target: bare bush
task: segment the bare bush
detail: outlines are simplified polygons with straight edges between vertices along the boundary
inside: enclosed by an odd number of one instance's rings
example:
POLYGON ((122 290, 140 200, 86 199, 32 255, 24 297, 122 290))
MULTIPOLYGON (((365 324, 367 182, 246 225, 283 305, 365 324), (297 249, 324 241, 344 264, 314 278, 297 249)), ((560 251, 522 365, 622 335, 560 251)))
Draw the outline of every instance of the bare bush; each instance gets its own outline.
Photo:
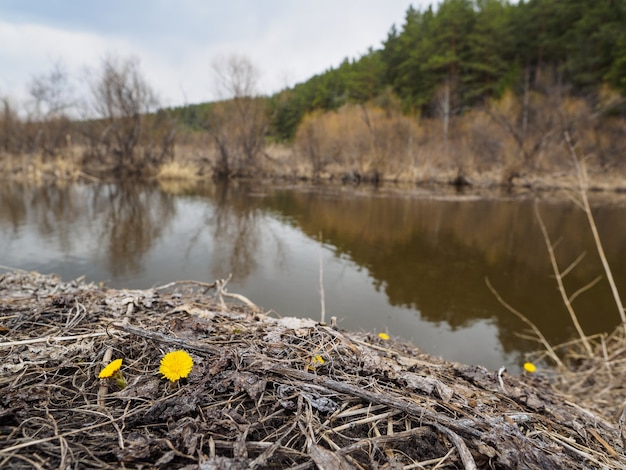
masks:
POLYGON ((214 167, 214 174, 219 178, 227 178, 254 172, 258 165, 258 160, 264 153, 265 135, 269 125, 268 109, 265 100, 257 95, 259 72, 246 56, 233 55, 228 58, 215 61, 212 66, 216 82, 216 91, 222 100, 213 104, 209 113, 207 129, 214 143, 218 157, 214 167))
POLYGON ((0 147, 3 154, 8 155, 19 155, 25 151, 25 146, 21 136, 23 132, 23 124, 19 117, 13 104, 9 98, 4 97, 0 99, 0 147))
POLYGON ((518 96, 509 91, 500 99, 490 101, 485 108, 485 113, 508 134, 511 147, 516 149, 516 154, 513 158, 517 160, 517 165, 529 171, 562 170, 571 164, 568 154, 563 145, 562 138, 563 132, 585 132, 594 119, 594 113, 585 100, 571 96, 567 87, 559 83, 552 83, 545 77, 534 89, 526 90, 523 96, 518 96))
POLYGON ((294 144, 298 154, 309 161, 314 177, 320 177, 331 164, 344 173, 344 178, 360 180, 380 180, 385 174, 395 180, 399 172, 415 164, 413 149, 418 131, 416 122, 412 118, 402 115, 398 109, 370 104, 362 106, 346 105, 336 112, 314 113, 306 116, 296 134, 294 144))
POLYGON ((70 115, 74 102, 73 96, 74 92, 69 75, 61 63, 56 63, 48 73, 33 77, 29 85, 29 92, 32 99, 32 109, 29 116, 30 126, 34 131, 34 136, 32 144, 32 150, 41 150, 44 157, 55 157, 62 151, 67 149, 71 144, 71 126, 70 115))
POLYGON ((134 58, 122 59, 110 56, 102 61, 101 68, 92 83, 92 108, 96 118, 86 122, 85 133, 89 142, 88 157, 95 159, 100 163, 113 164, 115 172, 119 174, 147 174, 153 171, 173 150, 175 132, 172 121, 154 113, 158 105, 158 101, 154 92, 140 71, 138 60, 134 58))

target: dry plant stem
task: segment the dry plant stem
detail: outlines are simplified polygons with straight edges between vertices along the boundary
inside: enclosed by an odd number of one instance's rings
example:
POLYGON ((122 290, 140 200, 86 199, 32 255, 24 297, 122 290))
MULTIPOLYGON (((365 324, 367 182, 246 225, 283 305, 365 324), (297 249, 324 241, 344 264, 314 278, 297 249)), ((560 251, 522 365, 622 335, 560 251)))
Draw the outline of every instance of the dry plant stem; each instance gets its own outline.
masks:
POLYGON ((534 209, 546 245, 553 270, 563 302, 567 310, 581 340, 589 356, 593 358, 593 351, 589 342, 579 322, 566 291, 563 281, 563 277, 564 277, 559 269, 555 253, 544 222, 539 211, 537 203, 535 203, 534 209))
POLYGON ((331 379, 327 377, 313 374, 293 369, 286 369, 277 367, 270 370, 281 375, 305 382, 309 386, 327 388, 341 393, 345 393, 365 400, 371 403, 382 404, 401 410, 416 418, 421 420, 422 422, 441 425, 476 438, 480 437, 481 433, 477 428, 480 423, 476 422, 465 422, 437 414, 430 410, 405 399, 404 397, 389 393, 383 394, 371 392, 365 389, 331 379))
POLYGON ((580 288, 571 295, 570 294, 569 299, 570 303, 574 303, 572 302, 580 295, 590 289, 594 286, 602 279, 602 275, 600 275, 586 285, 580 288))
POLYGON ((0 347, 9 347, 21 345, 41 343, 57 342, 66 341, 73 341, 88 338, 98 337, 107 335, 105 332, 96 332, 82 335, 66 336, 58 336, 60 337, 48 336, 44 337, 25 340, 12 341, 4 342, 0 343, 0 347))
POLYGON ((536 325, 529 320, 520 312, 507 303, 493 287, 488 278, 484 278, 487 286, 502 306, 503 306, 508 310, 529 326, 536 335, 546 350, 549 356, 555 363, 560 370, 566 370, 565 366, 547 340, 543 335, 536 325))
POLYGON ((459 453, 461 460, 464 464, 465 470, 477 470, 477 467, 472 455, 466 445, 463 439, 450 429, 439 425, 434 425, 437 429, 447 435, 452 442, 459 453))
POLYGON ((593 428, 589 428, 587 431, 606 449, 608 453, 615 457, 618 457, 619 455, 611 445, 596 432, 593 428))
POLYGON ((242 295, 234 293, 230 293, 226 291, 226 286, 232 277, 232 274, 228 274, 230 275, 225 279, 215 281, 214 286, 216 290, 216 296, 219 300, 220 304, 224 310, 227 308, 226 304, 224 301, 223 297, 227 297, 235 299, 241 302, 255 311, 260 311, 261 309, 255 304, 246 297, 242 295))
POLYGON ((268 449, 264 451, 256 458, 250 463, 248 468, 253 469, 260 467, 266 467, 268 463, 269 458, 282 446, 283 439, 289 435, 298 424, 298 421, 294 421, 287 431, 280 436, 268 449))
POLYGON ((320 321, 323 325, 325 322, 325 297, 323 277, 323 269, 322 246, 322 235, 320 231, 319 238, 319 282, 321 310, 321 319, 320 321))
POLYGON ((435 470, 441 467, 454 451, 456 449, 451 448, 444 456, 436 459, 432 459, 424 461, 418 462, 414 464, 403 467, 403 470, 411 470, 415 468, 423 468, 427 465, 435 465, 431 470, 435 470))
POLYGON ((159 286, 153 289, 158 290, 162 290, 167 289, 173 287, 177 285, 186 284, 191 284, 200 286, 204 287, 208 290, 216 287, 216 282, 211 283, 207 283, 199 281, 189 280, 177 280, 164 285, 159 286))
POLYGON ((77 433, 86 432, 106 426, 118 421, 123 420, 134 415, 145 412, 145 409, 140 409, 121 416, 112 420, 65 432, 61 434, 40 439, 32 440, 4 448, 0 449, 0 455, 10 453, 16 450, 37 445, 55 440, 60 438, 64 438, 77 433))
POLYGON ((606 468, 600 461, 596 459, 589 453, 581 450, 565 441, 563 437, 555 433, 545 431, 543 432, 560 445, 566 448, 577 455, 596 464, 601 468, 606 468))
POLYGON ((622 323, 626 333, 626 312, 623 305, 603 248, 591 209, 589 203, 587 195, 587 175, 586 170, 580 161, 571 140, 569 132, 565 131, 564 136, 574 162, 578 178, 580 194, 584 211, 587 217, 597 250, 610 286, 622 323))
MULTIPOLYGON (((107 393, 108 389, 108 385, 106 380, 102 380, 98 390, 97 400, 98 406, 104 408, 105 406, 105 397, 107 393)), ((112 356, 112 350, 110 346, 105 352, 102 362, 105 367, 111 360, 112 356)))
POLYGON ((109 327, 135 335, 148 338, 154 341, 181 346, 186 348, 203 352, 207 352, 220 355, 220 348, 213 347, 205 343, 203 343, 181 339, 169 336, 156 332, 149 331, 129 325, 113 323, 109 325, 109 327))

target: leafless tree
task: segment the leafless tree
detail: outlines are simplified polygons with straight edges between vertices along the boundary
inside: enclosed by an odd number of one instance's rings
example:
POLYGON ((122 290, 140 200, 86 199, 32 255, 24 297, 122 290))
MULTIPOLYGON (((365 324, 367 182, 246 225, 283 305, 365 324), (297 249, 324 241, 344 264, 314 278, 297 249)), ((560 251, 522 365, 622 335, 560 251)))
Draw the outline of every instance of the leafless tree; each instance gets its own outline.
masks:
POLYGON ((265 134, 269 123, 266 101, 258 95, 257 87, 259 78, 259 71, 246 56, 233 55, 214 61, 212 67, 215 80, 215 89, 221 100, 213 104, 207 125, 210 134, 216 147, 218 157, 214 170, 216 177, 224 178, 252 171, 256 166, 259 156, 263 155, 265 134))
POLYGON ((221 100, 249 97, 254 97, 258 92, 257 87, 260 74, 256 67, 246 56, 234 54, 227 57, 221 57, 213 61, 212 66, 215 82, 215 90, 218 96, 221 100))
POLYGON ((449 135, 449 128, 451 113, 451 87, 450 80, 448 77, 437 91, 435 97, 437 104, 437 110, 442 122, 444 140, 444 144, 447 150, 449 135))
POLYGON ((55 116, 67 114, 68 110, 73 106, 74 102, 73 96, 74 92, 74 88, 71 82, 70 77, 63 63, 58 62, 54 64, 49 72, 33 77, 29 85, 29 92, 34 102, 35 113, 39 116, 55 116))
POLYGON ((0 97, 0 154, 7 154, 18 155, 23 151, 22 144, 20 137, 23 126, 14 106, 10 99, 6 97, 0 97))
POLYGON ((74 90, 69 75, 62 63, 56 62, 49 72, 33 77, 29 85, 29 92, 32 99, 32 109, 29 116, 29 121, 35 132, 34 140, 32 144, 32 150, 40 149, 44 156, 56 156, 63 149, 71 145, 71 124, 69 115, 74 104, 73 94, 74 90))
POLYGON ((139 61, 135 58, 120 59, 116 57, 110 56, 103 60, 99 72, 91 84, 93 110, 97 119, 91 121, 91 126, 88 133, 91 143, 90 153, 102 160, 111 157, 115 159, 115 168, 118 173, 144 173, 157 164, 172 150, 174 135, 173 126, 165 120, 157 118, 154 113, 158 106, 157 96, 140 71, 139 61), (168 129, 153 127, 160 122, 167 125, 168 129), (160 145, 155 145, 155 137, 159 137, 160 145))

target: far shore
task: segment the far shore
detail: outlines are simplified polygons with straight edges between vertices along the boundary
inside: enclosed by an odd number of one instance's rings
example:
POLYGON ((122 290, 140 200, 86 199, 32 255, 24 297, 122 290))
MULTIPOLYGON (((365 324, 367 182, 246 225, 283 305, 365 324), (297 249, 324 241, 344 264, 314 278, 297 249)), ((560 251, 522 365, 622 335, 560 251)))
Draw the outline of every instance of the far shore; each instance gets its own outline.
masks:
MULTIPOLYGON (((214 155, 204 156, 193 150, 184 148, 179 152, 184 155, 152 169, 145 168, 139 172, 121 175, 114 165, 91 165, 78 157, 80 149, 73 149, 55 158, 45 158, 40 155, 11 156, 0 159, 0 180, 26 184, 41 184, 79 182, 108 182, 130 180, 141 182, 157 181, 161 183, 191 183, 204 180, 254 180, 275 181, 284 183, 329 184, 345 186, 374 185, 392 185, 398 188, 434 188, 451 187, 461 190, 502 190, 509 191, 538 190, 581 190, 573 165, 570 171, 519 171, 511 175, 511 168, 498 166, 483 171, 471 170, 460 172, 458 168, 440 168, 427 164, 390 174, 374 172, 362 172, 340 165, 328 165, 323 171, 315 173, 310 165, 298 163, 292 148, 285 145, 275 145, 268 148, 266 158, 249 170, 226 178, 217 176, 213 170, 214 155)), ((585 189, 591 192, 607 192, 626 193, 626 176, 620 172, 595 170, 587 172, 587 181, 585 189)))

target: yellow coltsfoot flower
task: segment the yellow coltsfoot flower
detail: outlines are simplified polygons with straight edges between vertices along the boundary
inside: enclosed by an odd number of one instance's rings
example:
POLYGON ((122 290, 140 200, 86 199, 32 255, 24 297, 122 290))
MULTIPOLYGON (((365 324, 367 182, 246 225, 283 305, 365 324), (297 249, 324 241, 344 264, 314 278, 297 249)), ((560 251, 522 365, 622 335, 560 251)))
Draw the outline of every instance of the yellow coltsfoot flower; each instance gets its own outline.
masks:
POLYGON ((172 382, 174 382, 182 378, 186 378, 190 373, 193 367, 193 360, 187 352, 182 350, 177 350, 167 354, 161 359, 159 371, 163 376, 172 382))
POLYGON ((537 368, 536 367, 533 363, 529 362, 525 362, 523 365, 524 370, 529 373, 533 373, 536 372, 537 368))
POLYGON ((307 366, 306 370, 315 370, 317 366, 321 366, 325 364, 325 361, 323 357, 319 355, 315 355, 310 361, 308 366, 307 366))
POLYGON ((112 361, 99 372, 98 378, 111 378, 115 373, 119 371, 122 365, 123 359, 117 359, 112 361))
POLYGON ((125 379, 121 371, 121 368, 123 360, 121 359, 117 359, 112 361, 99 372, 98 378, 103 379, 114 379, 119 387, 123 389, 127 384, 125 379))

